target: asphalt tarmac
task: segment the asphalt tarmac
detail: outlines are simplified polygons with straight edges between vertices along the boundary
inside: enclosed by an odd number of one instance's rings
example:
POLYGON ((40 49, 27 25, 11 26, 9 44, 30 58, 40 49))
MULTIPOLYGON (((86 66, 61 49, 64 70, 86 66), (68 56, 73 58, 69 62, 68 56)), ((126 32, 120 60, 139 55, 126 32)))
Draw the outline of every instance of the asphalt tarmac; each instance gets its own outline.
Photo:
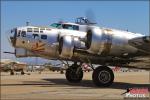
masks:
POLYGON ((14 75, 12 76, 7 73, 2 72, 1 75, 1 100, 10 99, 19 100, 23 99, 28 100, 36 100, 53 99, 51 100, 58 99, 60 100, 65 99, 75 99, 73 100, 82 99, 86 99, 84 100, 93 99, 122 99, 126 96, 123 93, 129 88, 135 88, 133 87, 139 88, 143 87, 147 88, 150 87, 149 80, 149 75, 150 75, 148 71, 130 72, 115 72, 115 79, 113 84, 109 87, 105 88, 101 87, 97 87, 93 84, 92 79, 92 72, 85 72, 84 75, 83 80, 79 83, 69 83, 65 78, 65 74, 61 74, 58 72, 53 72, 45 71, 47 72, 43 72, 40 74, 37 72, 33 72, 29 74, 31 75, 14 75))

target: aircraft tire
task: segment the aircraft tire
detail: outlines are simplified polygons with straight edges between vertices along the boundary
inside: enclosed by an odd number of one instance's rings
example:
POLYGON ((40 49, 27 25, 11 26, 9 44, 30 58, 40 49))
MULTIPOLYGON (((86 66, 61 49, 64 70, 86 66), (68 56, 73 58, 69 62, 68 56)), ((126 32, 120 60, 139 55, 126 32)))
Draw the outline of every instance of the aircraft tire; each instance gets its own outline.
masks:
POLYGON ((10 72, 10 75, 14 75, 14 71, 12 69, 10 72))
POLYGON ((23 70, 21 71, 21 75, 24 75, 25 74, 23 70))
POLYGON ((66 74, 65 72, 66 78, 67 80, 72 83, 78 83, 82 80, 83 76, 83 71, 81 67, 80 66, 74 67, 75 66, 71 66, 67 69, 66 70, 66 74), (77 73, 77 71, 78 71, 78 72, 77 73))
POLYGON ((113 83, 114 79, 114 74, 112 70, 108 67, 104 66, 100 66, 96 68, 93 72, 92 76, 93 82, 96 86, 103 87, 107 87, 111 85, 113 83))

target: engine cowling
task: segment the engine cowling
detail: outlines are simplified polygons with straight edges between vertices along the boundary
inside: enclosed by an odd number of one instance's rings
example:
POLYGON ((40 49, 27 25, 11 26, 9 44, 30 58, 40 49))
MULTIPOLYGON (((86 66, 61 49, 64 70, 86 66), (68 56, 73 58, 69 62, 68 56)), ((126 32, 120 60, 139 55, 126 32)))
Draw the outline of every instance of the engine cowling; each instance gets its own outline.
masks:
POLYGON ((85 48, 85 43, 82 41, 81 41, 79 37, 78 37, 67 35, 64 36, 59 39, 59 51, 58 49, 60 57, 67 58, 71 58, 73 56, 74 50, 74 49, 78 49, 76 48, 81 49, 85 48))
POLYGON ((88 50, 88 52, 96 54, 96 53, 100 52, 100 49, 102 45, 102 37, 103 33, 102 29, 98 28, 93 28, 87 31, 87 35, 86 38, 87 38, 86 42, 86 46, 88 50))
POLYGON ((71 58, 73 55, 73 51, 74 47, 73 38, 72 36, 64 36, 60 38, 59 43, 59 53, 60 57, 67 58, 71 58))
POLYGON ((110 54, 110 52, 112 48, 112 41, 113 31, 110 29, 103 29, 96 27, 94 28, 93 28, 88 31, 87 32, 87 37, 86 35, 87 40, 86 42, 86 46, 88 50, 87 51, 94 54, 102 55, 106 55, 110 54))

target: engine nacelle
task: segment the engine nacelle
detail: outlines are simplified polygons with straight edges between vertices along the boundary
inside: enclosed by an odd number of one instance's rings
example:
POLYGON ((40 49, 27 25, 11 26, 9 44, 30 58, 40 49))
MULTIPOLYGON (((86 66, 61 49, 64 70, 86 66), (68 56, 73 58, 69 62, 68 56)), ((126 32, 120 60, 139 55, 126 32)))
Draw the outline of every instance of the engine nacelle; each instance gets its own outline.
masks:
POLYGON ((71 58, 73 55, 73 51, 74 47, 73 38, 72 36, 64 36, 60 38, 59 43, 59 51, 60 57, 67 58, 71 58))
POLYGON ((102 37, 103 33, 102 29, 98 28, 93 28, 87 31, 87 37, 86 46, 88 50, 88 52, 96 54, 96 53, 100 52, 100 51, 102 44, 102 37))
POLYGON ((85 48, 85 43, 78 38, 80 37, 69 36, 71 35, 66 35, 62 37, 59 39, 59 53, 60 57, 67 58, 71 58, 73 55, 74 49, 79 48, 81 49, 82 47, 82 49, 85 48))
POLYGON ((86 46, 88 50, 87 51, 94 54, 105 55, 111 54, 110 53, 110 52, 112 48, 112 41, 113 31, 109 29, 103 29, 97 27, 90 29, 87 33, 87 37, 86 46))

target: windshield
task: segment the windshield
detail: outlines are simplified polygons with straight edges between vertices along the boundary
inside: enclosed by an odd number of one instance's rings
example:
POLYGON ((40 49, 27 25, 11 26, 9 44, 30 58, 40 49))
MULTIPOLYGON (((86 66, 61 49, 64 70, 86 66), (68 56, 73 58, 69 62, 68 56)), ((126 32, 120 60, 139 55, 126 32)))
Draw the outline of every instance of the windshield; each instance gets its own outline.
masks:
POLYGON ((63 29, 69 29, 73 30, 73 29, 72 25, 64 24, 63 27, 63 29))
POLYGON ((51 26, 57 28, 61 28, 61 24, 57 23, 54 23, 49 26, 51 26))

